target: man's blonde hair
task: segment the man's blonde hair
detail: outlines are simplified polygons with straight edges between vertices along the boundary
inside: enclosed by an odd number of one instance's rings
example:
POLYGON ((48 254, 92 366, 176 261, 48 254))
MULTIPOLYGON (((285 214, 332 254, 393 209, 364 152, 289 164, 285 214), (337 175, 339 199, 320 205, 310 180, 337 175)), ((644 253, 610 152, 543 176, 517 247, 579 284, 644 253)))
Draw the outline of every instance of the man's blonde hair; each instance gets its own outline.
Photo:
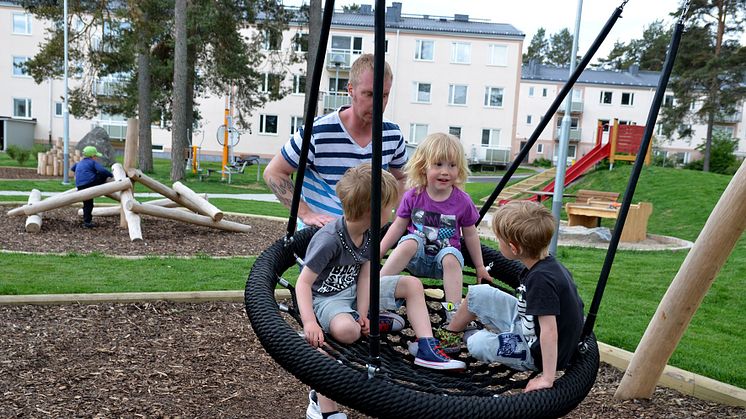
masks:
MULTIPOLYGON (((349 82, 351 86, 356 86, 363 74, 367 70, 374 71, 374 54, 361 54, 351 66, 349 82)), ((384 80, 393 81, 393 73, 391 68, 388 63, 384 61, 384 80)))
MULTIPOLYGON (((371 163, 364 163, 347 170, 339 181, 336 186, 336 193, 341 201, 345 218, 350 221, 358 221, 371 212, 371 203, 372 169, 371 163)), ((381 175, 381 208, 386 208, 396 204, 398 197, 398 183, 394 176, 386 170, 382 170, 381 175)))
POLYGON ((454 162, 458 167, 458 174, 454 182, 455 185, 460 186, 464 184, 470 172, 462 145, 456 137, 452 135, 438 132, 428 135, 423 142, 419 144, 415 150, 413 155, 408 161, 404 169, 407 176, 407 187, 420 190, 427 186, 427 169, 432 165, 438 162, 454 162))
POLYGON ((550 211, 540 204, 528 201, 512 201, 498 208, 493 218, 492 226, 494 234, 499 238, 520 247, 520 252, 519 256, 536 259, 544 259, 548 254, 548 247, 551 241, 555 228, 555 220, 550 211))

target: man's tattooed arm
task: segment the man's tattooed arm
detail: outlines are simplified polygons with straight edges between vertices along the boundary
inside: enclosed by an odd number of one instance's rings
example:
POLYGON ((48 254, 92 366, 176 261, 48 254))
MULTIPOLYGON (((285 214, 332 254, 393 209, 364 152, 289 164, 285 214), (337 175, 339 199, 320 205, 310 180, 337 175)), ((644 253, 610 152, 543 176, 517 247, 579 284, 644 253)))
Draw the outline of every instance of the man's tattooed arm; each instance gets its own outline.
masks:
POLYGON ((276 196, 280 202, 284 205, 289 208, 291 207, 294 193, 294 185, 292 181, 288 178, 283 178, 278 181, 274 178, 271 178, 268 184, 269 187, 276 196))

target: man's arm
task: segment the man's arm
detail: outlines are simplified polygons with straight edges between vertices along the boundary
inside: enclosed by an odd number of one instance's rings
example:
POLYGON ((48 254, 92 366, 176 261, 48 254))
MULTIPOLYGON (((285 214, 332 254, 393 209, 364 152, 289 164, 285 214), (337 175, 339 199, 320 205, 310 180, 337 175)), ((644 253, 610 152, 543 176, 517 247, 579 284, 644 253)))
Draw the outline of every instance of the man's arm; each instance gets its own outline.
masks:
MULTIPOLYGON (((266 184, 275 195, 281 203, 290 209, 292 205, 294 190, 294 183, 290 176, 297 170, 287 162, 281 153, 277 153, 265 168, 263 176, 266 184)), ((298 210, 298 217, 307 225, 311 225, 322 226, 334 220, 335 217, 323 214, 319 214, 312 211, 304 201, 300 199, 298 210)))
POLYGON ((398 183, 398 192, 397 207, 403 195, 406 190, 406 174, 402 169, 390 167, 389 170, 392 175, 397 179, 398 183))
POLYGON ((524 391, 525 392, 552 387, 555 379, 558 354, 558 334, 556 316, 552 315, 547 315, 543 316, 538 316, 538 320, 540 327, 540 343, 542 358, 542 373, 529 381, 524 391))

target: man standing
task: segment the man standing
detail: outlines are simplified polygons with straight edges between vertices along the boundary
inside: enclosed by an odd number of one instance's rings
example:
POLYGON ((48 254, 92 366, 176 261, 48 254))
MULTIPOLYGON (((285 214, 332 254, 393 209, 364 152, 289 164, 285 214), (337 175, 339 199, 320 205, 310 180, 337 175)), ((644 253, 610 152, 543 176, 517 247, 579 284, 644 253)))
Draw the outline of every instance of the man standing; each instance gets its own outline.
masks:
MULTIPOLYGON (((372 54, 363 54, 352 64, 348 88, 351 104, 315 120, 302 190, 302 199, 299 205, 298 216, 303 225, 322 226, 343 215, 341 204, 335 192, 336 183, 347 169, 372 160, 372 137, 374 58, 372 54)), ((298 169, 304 129, 300 128, 273 158, 264 171, 265 182, 282 203, 289 208, 292 204, 294 184, 290 177, 298 169)), ((384 120, 382 135, 382 167, 390 171, 399 182, 401 195, 405 177, 401 169, 406 162, 406 150, 403 136, 397 124, 384 120)), ((390 67, 386 62, 384 72, 383 105, 385 110, 394 77, 390 67)))

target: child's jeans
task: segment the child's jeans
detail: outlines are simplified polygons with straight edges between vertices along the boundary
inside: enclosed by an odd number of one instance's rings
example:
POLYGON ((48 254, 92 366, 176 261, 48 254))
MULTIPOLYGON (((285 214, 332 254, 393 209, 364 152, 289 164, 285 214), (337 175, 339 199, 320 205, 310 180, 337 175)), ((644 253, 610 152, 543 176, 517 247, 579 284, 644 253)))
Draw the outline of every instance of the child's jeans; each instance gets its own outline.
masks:
POLYGON ((478 331, 467 339, 467 347, 470 354, 481 361, 489 363, 497 362, 513 369, 523 371, 536 369, 530 349, 523 332, 517 305, 518 301, 515 297, 488 285, 470 285, 466 300, 469 312, 475 315, 485 325, 485 329, 478 331))
POLYGON ((408 234, 399 239, 399 245, 406 240, 415 240, 417 243, 417 251, 414 256, 407 265, 407 269, 412 275, 438 279, 443 279, 443 267, 442 262, 444 257, 450 254, 455 256, 463 269, 464 263, 464 259, 462 254, 457 248, 450 246, 440 249, 436 255, 428 255, 425 251, 425 243, 423 238, 415 234, 408 234))

